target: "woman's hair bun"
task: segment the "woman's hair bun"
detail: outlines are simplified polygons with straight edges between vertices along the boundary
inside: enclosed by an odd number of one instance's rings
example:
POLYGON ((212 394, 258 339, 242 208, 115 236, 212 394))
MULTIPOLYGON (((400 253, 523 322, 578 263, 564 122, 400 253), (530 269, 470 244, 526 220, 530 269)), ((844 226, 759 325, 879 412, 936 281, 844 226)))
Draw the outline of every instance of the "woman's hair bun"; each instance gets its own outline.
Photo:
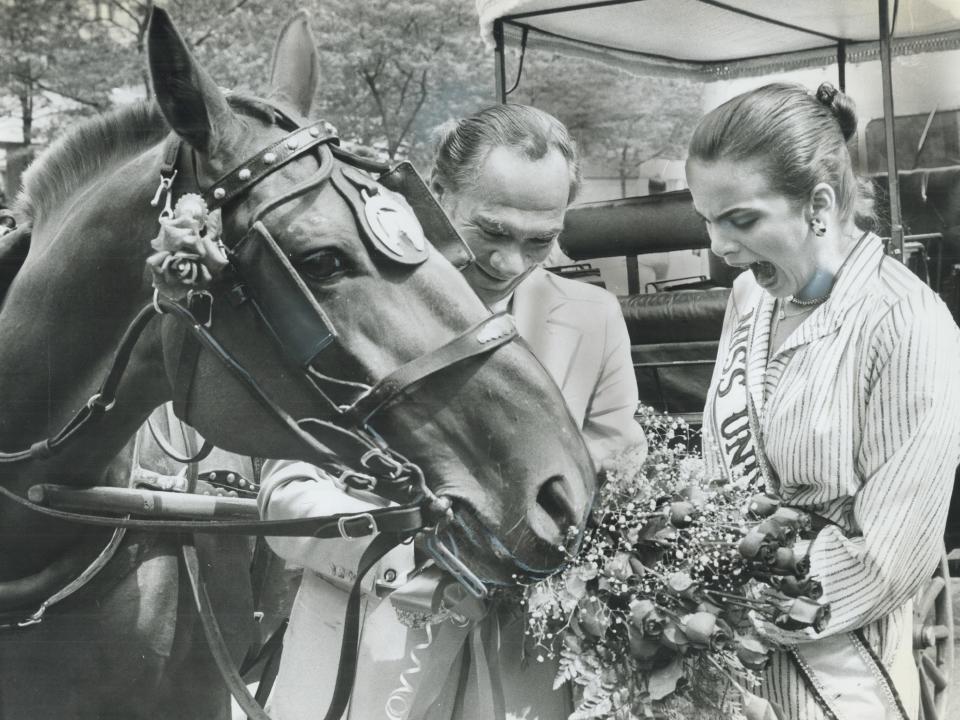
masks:
POLYGON ((857 120, 855 104, 851 98, 842 92, 838 91, 832 84, 825 82, 818 87, 815 98, 831 112, 839 124, 844 140, 848 141, 855 135, 857 127, 857 120))

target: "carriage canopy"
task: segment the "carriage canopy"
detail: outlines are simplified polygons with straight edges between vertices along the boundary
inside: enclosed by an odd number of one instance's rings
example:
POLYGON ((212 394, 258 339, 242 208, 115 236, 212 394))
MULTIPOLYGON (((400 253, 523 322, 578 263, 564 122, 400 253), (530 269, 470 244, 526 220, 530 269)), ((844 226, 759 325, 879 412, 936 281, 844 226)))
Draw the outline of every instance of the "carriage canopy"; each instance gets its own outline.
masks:
MULTIPOLYGON (((843 52, 846 62, 860 62, 878 57, 878 0, 807 0, 797 3, 774 3, 764 0, 608 0, 592 2, 572 0, 476 0, 483 39, 493 47, 495 21, 501 21, 506 45, 518 46, 526 33, 529 46, 583 55, 645 73, 680 74, 706 80, 773 73, 791 69, 829 65, 843 52)), ((910 54, 960 48, 960 5, 954 0, 898 0, 889 14, 894 53, 910 54)))

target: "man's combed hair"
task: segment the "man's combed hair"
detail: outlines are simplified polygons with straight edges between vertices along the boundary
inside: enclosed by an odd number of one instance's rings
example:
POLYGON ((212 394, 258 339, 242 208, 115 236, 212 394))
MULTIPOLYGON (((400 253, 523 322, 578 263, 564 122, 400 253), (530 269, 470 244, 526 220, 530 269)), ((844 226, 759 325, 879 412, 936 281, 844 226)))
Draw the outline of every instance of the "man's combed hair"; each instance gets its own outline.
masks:
POLYGON ((565 126, 553 116, 539 109, 519 104, 501 104, 487 107, 468 117, 448 122, 436 129, 435 162, 432 180, 448 190, 458 191, 475 181, 489 152, 497 147, 507 147, 532 160, 543 159, 551 149, 556 149, 566 159, 570 173, 570 189, 569 200, 573 200, 579 190, 581 179, 577 147, 565 126))

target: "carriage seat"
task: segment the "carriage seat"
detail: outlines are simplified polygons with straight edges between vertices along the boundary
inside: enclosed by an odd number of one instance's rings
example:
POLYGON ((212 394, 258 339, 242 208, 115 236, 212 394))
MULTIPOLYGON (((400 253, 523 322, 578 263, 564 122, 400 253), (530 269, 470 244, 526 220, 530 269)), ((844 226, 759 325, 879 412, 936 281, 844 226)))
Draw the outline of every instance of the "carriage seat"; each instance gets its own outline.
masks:
POLYGON ((631 351, 641 402, 698 424, 712 373, 726 305, 730 291, 727 287, 707 290, 664 292, 618 297, 631 341, 631 351))
POLYGON ((642 345, 658 343, 682 343, 694 341, 719 340, 723 317, 730 292, 728 288, 715 288, 709 290, 679 291, 620 296, 619 301, 626 322, 632 345, 642 345))

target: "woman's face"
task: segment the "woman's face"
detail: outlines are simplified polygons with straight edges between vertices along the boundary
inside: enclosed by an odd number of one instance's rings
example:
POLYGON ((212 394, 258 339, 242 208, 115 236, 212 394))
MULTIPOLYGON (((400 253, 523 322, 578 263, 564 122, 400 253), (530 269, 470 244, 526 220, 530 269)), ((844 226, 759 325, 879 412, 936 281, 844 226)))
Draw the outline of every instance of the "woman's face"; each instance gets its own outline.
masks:
POLYGON ((711 242, 711 250, 730 266, 748 268, 752 271, 759 285, 776 297, 796 296, 813 278, 817 268, 817 246, 804 208, 771 187, 760 164, 755 161, 739 161, 724 159, 708 162, 692 159, 687 162, 687 178, 696 211, 705 221, 711 242))

